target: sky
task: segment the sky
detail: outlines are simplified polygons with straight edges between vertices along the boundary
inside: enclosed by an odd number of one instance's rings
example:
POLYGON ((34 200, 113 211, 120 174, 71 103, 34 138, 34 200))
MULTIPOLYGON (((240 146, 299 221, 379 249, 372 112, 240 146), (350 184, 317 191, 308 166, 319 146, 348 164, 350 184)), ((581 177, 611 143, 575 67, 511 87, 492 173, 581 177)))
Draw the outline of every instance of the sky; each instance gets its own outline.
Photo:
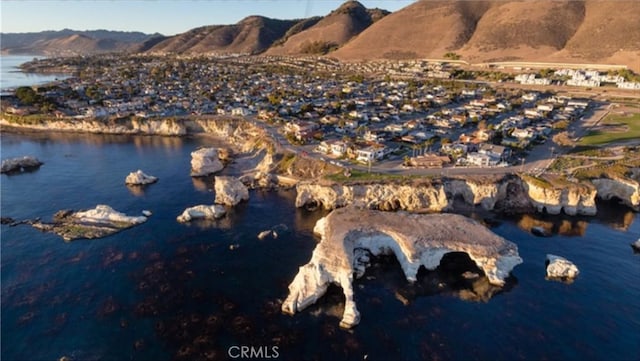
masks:
MULTIPOLYGON (((343 0, 0 0, 0 33, 35 32, 47 30, 61 30, 65 28, 76 30, 94 30, 99 29, 129 31, 139 31, 147 33, 160 33, 164 35, 173 35, 199 26, 219 24, 232 24, 250 15, 259 15, 281 19, 293 19, 326 14, 343 4, 343 0)), ((379 7, 390 11, 394 11, 411 4, 415 0, 359 0, 363 5, 369 8, 379 7)))

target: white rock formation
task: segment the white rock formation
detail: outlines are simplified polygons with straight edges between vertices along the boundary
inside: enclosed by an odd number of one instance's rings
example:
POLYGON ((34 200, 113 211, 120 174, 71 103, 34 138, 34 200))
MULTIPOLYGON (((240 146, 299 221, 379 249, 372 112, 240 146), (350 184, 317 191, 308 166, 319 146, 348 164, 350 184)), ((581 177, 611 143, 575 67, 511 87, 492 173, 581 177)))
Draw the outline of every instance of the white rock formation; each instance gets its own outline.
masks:
POLYGON ((141 212, 144 216, 149 217, 153 214, 150 210, 142 210, 142 212, 141 212))
POLYGON ((212 174, 219 171, 223 169, 223 165, 219 159, 218 152, 216 148, 201 148, 191 153, 192 160, 191 161, 191 176, 204 176, 212 174))
POLYGON ((637 211, 640 211, 640 184, 635 180, 627 178, 601 178, 597 179, 593 179, 592 182, 595 186, 597 190, 597 196, 604 200, 610 200, 614 197, 620 199, 621 202, 637 211))
POLYGON ((546 272, 548 278, 552 279, 571 280, 578 276, 579 272, 578 268, 573 263, 562 257, 550 254, 547 254, 546 258, 547 264, 546 272))
POLYGON ((631 244, 631 245, 634 250, 634 251, 639 252, 640 252, 640 237, 638 240, 631 244))
POLYGON ((272 235, 273 230, 267 230, 260 232, 257 236, 258 239, 263 240, 267 237, 272 235))
POLYGON ((449 203, 445 191, 444 186, 427 184, 416 185, 406 184, 408 185, 387 183, 371 184, 323 185, 308 183, 299 183, 296 187, 297 195, 295 203, 298 208, 314 203, 327 209, 333 209, 350 205, 356 205, 373 209, 394 210, 398 209, 414 211, 440 211, 448 209, 449 203))
POLYGON ((217 219, 222 217, 227 213, 224 207, 220 205, 198 205, 196 206, 185 209, 183 213, 177 217, 177 221, 183 223, 188 222, 194 219, 217 219))
POLYGON ((125 180, 125 184, 130 185, 144 185, 154 183, 158 181, 157 177, 145 174, 142 170, 137 170, 136 172, 132 172, 127 176, 125 180))
POLYGON ((215 176, 214 187, 216 195, 214 203, 234 206, 241 202, 249 199, 249 193, 247 187, 238 179, 234 177, 224 176, 215 176))
POLYGON ((25 156, 3 160, 1 165, 1 169, 0 173, 5 173, 21 171, 28 169, 34 169, 39 167, 43 163, 36 158, 31 156, 25 156))
POLYGON ((596 191, 594 187, 585 185, 579 186, 577 185, 558 188, 538 182, 523 179, 528 196, 536 209, 542 213, 546 210, 547 214, 559 214, 563 212, 568 215, 595 215, 597 212, 595 201, 596 191))
POLYGON ((80 211, 73 214, 72 216, 80 222, 84 224, 100 224, 107 223, 105 224, 119 223, 133 225, 142 223, 146 221, 148 217, 142 216, 127 216, 126 214, 116 211, 108 205, 97 205, 96 208, 85 211, 80 211))
POLYGON ((501 286, 512 269, 523 261, 518 254, 516 245, 493 233, 483 226, 470 218, 453 214, 430 214, 426 215, 399 213, 392 213, 346 207, 335 210, 317 222, 313 231, 323 237, 313 252, 310 262, 300 268, 298 273, 289 286, 289 294, 282 306, 282 312, 293 314, 316 302, 326 291, 329 284, 336 283, 342 287, 346 301, 341 326, 347 328, 357 325, 360 316, 353 298, 353 276, 359 277, 363 275, 369 260, 366 250, 373 255, 394 253, 401 265, 407 280, 414 282, 420 265, 430 270, 436 269, 444 254, 451 252, 465 252, 484 272, 491 284, 501 286))

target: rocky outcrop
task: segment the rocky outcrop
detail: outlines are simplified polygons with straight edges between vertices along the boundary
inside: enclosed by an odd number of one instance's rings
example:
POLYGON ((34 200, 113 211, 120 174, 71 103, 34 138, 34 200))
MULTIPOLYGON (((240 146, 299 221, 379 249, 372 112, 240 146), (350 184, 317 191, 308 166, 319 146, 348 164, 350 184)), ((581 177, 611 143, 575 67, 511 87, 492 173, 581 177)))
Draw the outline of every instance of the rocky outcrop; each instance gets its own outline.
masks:
POLYGON ((562 257, 550 254, 547 254, 546 259, 546 265, 547 263, 546 272, 549 279, 569 281, 574 279, 578 276, 579 272, 578 268, 573 263, 562 257))
POLYGON ((191 153, 191 176, 206 176, 222 170, 224 166, 219 159, 218 152, 216 148, 201 148, 191 153))
POLYGON ((215 176, 214 186, 216 195, 214 203, 234 206, 243 201, 247 201, 249 198, 248 188, 238 179, 234 177, 222 176, 215 176))
POLYGON ((333 209, 352 204, 371 209, 419 211, 447 211, 454 208, 456 199, 460 199, 467 205, 481 207, 486 210, 496 210, 512 213, 525 213, 535 210, 552 214, 565 213, 569 215, 595 215, 597 211, 595 201, 596 189, 588 184, 573 184, 560 188, 531 179, 525 179, 515 176, 506 176, 492 179, 484 179, 471 177, 467 179, 447 178, 440 180, 418 180, 401 184, 390 181, 385 182, 360 184, 316 184, 307 182, 297 184, 296 207, 321 206, 327 209, 333 209))
POLYGON ((108 205, 98 205, 93 209, 75 212, 68 210, 58 211, 53 218, 53 223, 44 223, 38 222, 31 224, 36 228, 45 231, 53 232, 61 236, 65 241, 69 241, 82 238, 87 239, 102 238, 138 224, 145 223, 148 217, 142 216, 127 216, 126 214, 116 211, 108 205))
POLYGON ((596 192, 595 188, 585 185, 570 185, 561 188, 555 187, 545 182, 535 179, 525 178, 526 191, 532 203, 539 213, 558 214, 563 212, 568 215, 595 215, 597 211, 595 202, 596 192))
POLYGON ((371 209, 390 210, 429 211, 440 211, 447 210, 449 205, 444 186, 440 184, 425 183, 419 184, 402 184, 386 183, 364 184, 342 184, 321 185, 310 183, 298 183, 297 188, 296 207, 301 207, 315 205, 322 206, 328 210, 342 207, 352 204, 357 206, 371 209))
POLYGON ((640 237, 639 239, 631 244, 631 246, 636 253, 640 252, 640 237))
POLYGON ((217 219, 222 217, 227 213, 224 207, 220 205, 198 205, 196 206, 185 209, 183 213, 177 217, 177 221, 183 223, 189 222, 195 219, 217 219))
POLYGON ((9 173, 26 171, 36 169, 40 167, 43 163, 36 158, 31 156, 25 156, 3 160, 1 166, 1 173, 9 173))
POLYGON ((599 178, 591 180, 597 190, 597 195, 599 199, 607 200, 618 199, 623 204, 637 211, 640 211, 640 184, 636 181, 632 179, 616 178, 599 178))
POLYGON ((63 131, 89 133, 104 134, 141 134, 171 136, 181 136, 187 134, 187 128, 183 123, 170 119, 156 119, 106 120, 93 119, 71 120, 62 120, 53 118, 49 120, 43 120, 37 123, 28 123, 10 122, 4 119, 0 121, 0 125, 7 126, 46 131, 63 131))
POLYGON ((142 170, 137 170, 136 172, 132 172, 127 176, 125 180, 125 184, 130 185, 143 185, 150 184, 154 183, 158 181, 157 177, 145 174, 142 170))
POLYGON ((353 285, 354 274, 358 277, 363 275, 369 260, 369 255, 394 254, 400 263, 407 280, 414 281, 421 265, 430 270, 436 269, 443 255, 452 252, 465 252, 476 263, 493 285, 502 286, 512 269, 521 262, 516 245, 496 235, 472 219, 454 214, 436 214, 424 215, 401 213, 392 213, 347 207, 334 211, 317 222, 314 230, 322 239, 313 252, 310 262, 301 267, 289 287, 289 294, 282 306, 283 312, 293 314, 316 302, 324 294, 331 283, 341 285, 345 296, 345 309, 340 325, 347 328, 357 325, 360 317, 354 300, 353 285))

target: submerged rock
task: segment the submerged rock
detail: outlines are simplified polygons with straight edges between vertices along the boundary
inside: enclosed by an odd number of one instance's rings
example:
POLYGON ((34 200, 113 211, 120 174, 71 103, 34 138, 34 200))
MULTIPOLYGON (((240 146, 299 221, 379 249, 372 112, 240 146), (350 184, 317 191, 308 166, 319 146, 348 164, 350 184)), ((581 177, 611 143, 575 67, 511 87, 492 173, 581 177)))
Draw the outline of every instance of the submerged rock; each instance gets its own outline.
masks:
POLYGON ((177 221, 183 223, 188 222, 195 219, 217 219, 223 217, 226 213, 225 207, 218 205, 198 205, 193 207, 187 208, 181 215, 177 217, 177 221))
POLYGON ((541 237, 550 237, 551 235, 544 227, 540 226, 535 226, 531 228, 531 233, 536 236, 541 237))
POLYGON ((62 237, 65 241, 69 241, 79 239, 87 239, 102 238, 138 224, 144 223, 147 219, 145 216, 127 216, 126 214, 116 211, 108 205, 98 205, 93 209, 75 212, 68 210, 58 211, 54 216, 53 223, 44 223, 38 222, 31 224, 36 228, 41 230, 55 233, 62 237))
POLYGON ((547 266, 546 270, 548 279, 571 280, 578 276, 579 272, 578 268, 573 263, 562 257, 550 254, 547 254, 546 259, 547 266))
POLYGON ((219 171, 223 169, 223 165, 219 159, 218 150, 215 148, 201 148, 191 153, 192 160, 191 161, 191 176, 206 176, 214 173, 219 171))
POLYGON ((418 269, 422 266, 429 270, 435 269, 444 255, 450 252, 465 252, 485 274, 492 285, 503 286, 511 270, 523 261, 518 254, 516 245, 493 233, 479 223, 469 218, 454 214, 422 214, 392 213, 361 209, 349 206, 335 210, 317 222, 313 231, 323 237, 316 247, 309 263, 301 267, 289 287, 289 294, 282 306, 282 312, 293 314, 316 302, 324 294, 331 283, 341 285, 345 296, 345 309, 339 326, 349 328, 358 324, 360 317, 354 300, 353 285, 353 275, 362 276, 368 264, 368 252, 375 256, 383 254, 395 254, 408 281, 416 281, 418 269))
POLYGON ((157 182, 159 178, 149 175, 145 174, 142 170, 137 170, 136 172, 132 172, 127 176, 125 180, 125 184, 130 185, 142 185, 151 184, 157 182))
POLYGON ((238 179, 234 177, 222 176, 216 176, 215 179, 214 186, 216 195, 215 199, 215 203, 234 206, 241 202, 249 199, 249 195, 247 187, 238 179))
POLYGON ((25 156, 3 160, 1 165, 1 169, 0 173, 8 173, 19 172, 36 169, 40 167, 43 163, 36 158, 31 156, 25 156))

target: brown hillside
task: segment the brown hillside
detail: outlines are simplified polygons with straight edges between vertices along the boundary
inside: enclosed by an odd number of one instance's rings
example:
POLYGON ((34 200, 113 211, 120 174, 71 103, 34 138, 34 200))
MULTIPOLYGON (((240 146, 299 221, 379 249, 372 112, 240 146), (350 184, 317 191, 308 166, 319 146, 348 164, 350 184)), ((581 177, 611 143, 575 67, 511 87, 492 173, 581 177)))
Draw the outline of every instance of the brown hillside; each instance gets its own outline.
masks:
POLYGON ((27 54, 55 56, 81 54, 89 54, 109 52, 126 51, 133 48, 134 44, 121 42, 110 39, 96 39, 85 35, 77 34, 59 37, 47 40, 39 40, 27 47, 9 49, 6 53, 15 54, 27 54))
POLYGON ((206 53, 210 52, 233 53, 254 53, 263 51, 273 44, 273 42, 282 37, 298 20, 280 20, 257 16, 250 16, 233 25, 221 25, 201 27, 169 38, 150 48, 149 52, 172 53, 206 53))
POLYGON ((478 22, 474 33, 465 46, 465 49, 473 49, 481 51, 490 51, 502 49, 516 49, 520 47, 551 47, 557 50, 562 49, 578 28, 583 21, 585 11, 583 2, 575 1, 525 1, 500 3, 487 11, 478 22))
POLYGON ((632 0, 630 1, 588 1, 585 5, 585 15, 584 20, 574 35, 566 44, 566 50, 573 55, 595 60, 611 56, 618 51, 640 51, 640 1, 632 0))
POLYGON ((380 19, 385 16, 388 12, 378 9, 369 10, 357 1, 348 1, 307 29, 289 37, 281 44, 274 46, 268 50, 267 54, 281 55, 307 54, 324 52, 331 48, 336 48, 342 45, 371 25, 375 21, 380 19))
POLYGON ((442 58, 446 52, 454 51, 470 62, 519 60, 523 61, 596 62, 627 65, 634 69, 640 69, 640 0, 534 0, 512 1, 438 1, 422 0, 385 17, 366 29, 358 36, 331 55, 343 60, 353 60, 383 58, 442 58))
POLYGON ((356 38, 332 54, 336 58, 349 59, 436 57, 441 57, 445 52, 460 48, 473 34, 476 23, 486 11, 497 3, 489 1, 419 1, 385 17, 369 27, 356 38))

